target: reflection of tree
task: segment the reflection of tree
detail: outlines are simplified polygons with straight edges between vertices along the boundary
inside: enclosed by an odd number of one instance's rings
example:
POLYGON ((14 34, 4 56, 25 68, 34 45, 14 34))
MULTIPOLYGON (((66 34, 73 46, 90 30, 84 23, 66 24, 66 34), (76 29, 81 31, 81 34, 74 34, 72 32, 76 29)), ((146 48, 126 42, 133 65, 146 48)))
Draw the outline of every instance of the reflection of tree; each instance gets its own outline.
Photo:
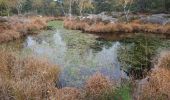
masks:
POLYGON ((151 67, 151 62, 153 55, 155 55, 157 52, 158 48, 162 48, 167 46, 164 41, 158 38, 142 36, 139 36, 133 39, 130 39, 126 40, 122 43, 122 47, 119 50, 119 52, 118 57, 122 65, 122 68, 130 74, 135 75, 134 77, 137 78, 143 78, 143 75, 147 73, 144 72, 147 72, 151 67))

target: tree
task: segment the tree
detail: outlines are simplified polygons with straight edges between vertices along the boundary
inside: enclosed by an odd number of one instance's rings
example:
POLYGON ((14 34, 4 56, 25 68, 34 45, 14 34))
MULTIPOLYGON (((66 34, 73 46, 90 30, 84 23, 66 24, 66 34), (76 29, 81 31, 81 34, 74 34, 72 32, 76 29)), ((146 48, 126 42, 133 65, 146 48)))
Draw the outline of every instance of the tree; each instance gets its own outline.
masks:
POLYGON ((12 0, 11 3, 12 3, 11 6, 13 3, 15 9, 16 8, 17 9, 17 13, 20 14, 22 10, 23 6, 23 5, 25 2, 25 0, 12 0))
POLYGON ((9 17, 9 14, 8 1, 6 0, 7 1, 3 0, 0 0, 0 15, 5 16, 3 15, 8 15, 9 17))
POLYGON ((128 14, 129 16, 130 9, 133 2, 133 0, 118 0, 118 4, 120 4, 123 8, 123 9, 126 19, 127 23, 129 21, 128 14))
POLYGON ((50 2, 49 7, 51 10, 51 15, 54 16, 54 13, 56 5, 55 1, 51 1, 53 2, 50 2))
POLYGON ((115 0, 92 0, 95 2, 93 2, 95 6, 95 13, 100 13, 104 11, 111 12, 113 9, 113 4, 111 3, 115 0))
POLYGON ((33 0, 32 3, 33 1, 32 5, 33 7, 36 11, 36 13, 38 13, 38 9, 40 9, 43 5, 43 0, 33 0))
POLYGON ((83 15, 83 10, 90 8, 94 9, 92 8, 94 8, 91 0, 77 0, 77 1, 79 8, 79 12, 82 17, 83 15))

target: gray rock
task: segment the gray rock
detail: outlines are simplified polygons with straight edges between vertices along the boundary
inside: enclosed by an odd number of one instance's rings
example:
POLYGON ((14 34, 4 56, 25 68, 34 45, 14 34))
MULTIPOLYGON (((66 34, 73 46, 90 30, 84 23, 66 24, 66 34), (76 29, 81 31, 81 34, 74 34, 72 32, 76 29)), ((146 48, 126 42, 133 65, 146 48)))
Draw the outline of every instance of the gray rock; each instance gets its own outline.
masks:
POLYGON ((115 18, 121 17, 123 14, 122 12, 111 12, 112 17, 115 18))
POLYGON ((169 19, 164 17, 166 15, 162 14, 155 14, 157 15, 153 15, 145 17, 141 17, 140 20, 144 23, 150 23, 154 24, 167 25, 165 24, 169 23, 169 19))
POLYGON ((4 17, 0 17, 0 22, 7 22, 8 20, 8 19, 4 17))

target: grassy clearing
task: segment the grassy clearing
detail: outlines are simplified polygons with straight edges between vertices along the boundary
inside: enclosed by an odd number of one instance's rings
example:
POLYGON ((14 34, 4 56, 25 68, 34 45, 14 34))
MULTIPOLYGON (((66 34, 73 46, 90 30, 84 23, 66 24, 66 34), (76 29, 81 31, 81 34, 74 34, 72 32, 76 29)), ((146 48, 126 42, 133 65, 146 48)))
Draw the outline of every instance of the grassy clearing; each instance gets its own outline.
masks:
POLYGON ((128 33, 141 32, 148 33, 165 34, 169 34, 170 32, 170 25, 165 25, 161 26, 163 25, 153 24, 145 24, 138 22, 140 21, 135 21, 128 23, 110 23, 98 22, 94 23, 86 21, 72 20, 65 20, 64 23, 64 27, 68 29, 79 30, 80 30, 91 33, 128 33))

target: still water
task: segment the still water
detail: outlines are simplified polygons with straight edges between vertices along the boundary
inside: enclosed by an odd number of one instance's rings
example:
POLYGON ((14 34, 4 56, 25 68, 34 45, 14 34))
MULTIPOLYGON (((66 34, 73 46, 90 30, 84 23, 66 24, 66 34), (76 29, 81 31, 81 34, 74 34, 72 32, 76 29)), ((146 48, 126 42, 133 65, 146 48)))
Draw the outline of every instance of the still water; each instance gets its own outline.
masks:
POLYGON ((118 60, 118 50, 122 43, 118 41, 110 41, 106 40, 98 39, 98 36, 90 34, 83 33, 80 31, 68 30, 63 28, 63 22, 61 21, 54 21, 49 23, 50 26, 54 26, 52 31, 44 31, 37 35, 29 36, 19 42, 10 43, 6 44, 10 47, 15 48, 19 48, 21 55, 33 55, 39 57, 46 58, 53 63, 59 65, 61 69, 60 79, 58 85, 61 87, 71 86, 74 87, 82 87, 89 76, 93 75, 94 73, 99 72, 101 73, 112 80, 113 80, 119 83, 122 78, 127 78, 127 75, 121 70, 119 61, 118 60))

